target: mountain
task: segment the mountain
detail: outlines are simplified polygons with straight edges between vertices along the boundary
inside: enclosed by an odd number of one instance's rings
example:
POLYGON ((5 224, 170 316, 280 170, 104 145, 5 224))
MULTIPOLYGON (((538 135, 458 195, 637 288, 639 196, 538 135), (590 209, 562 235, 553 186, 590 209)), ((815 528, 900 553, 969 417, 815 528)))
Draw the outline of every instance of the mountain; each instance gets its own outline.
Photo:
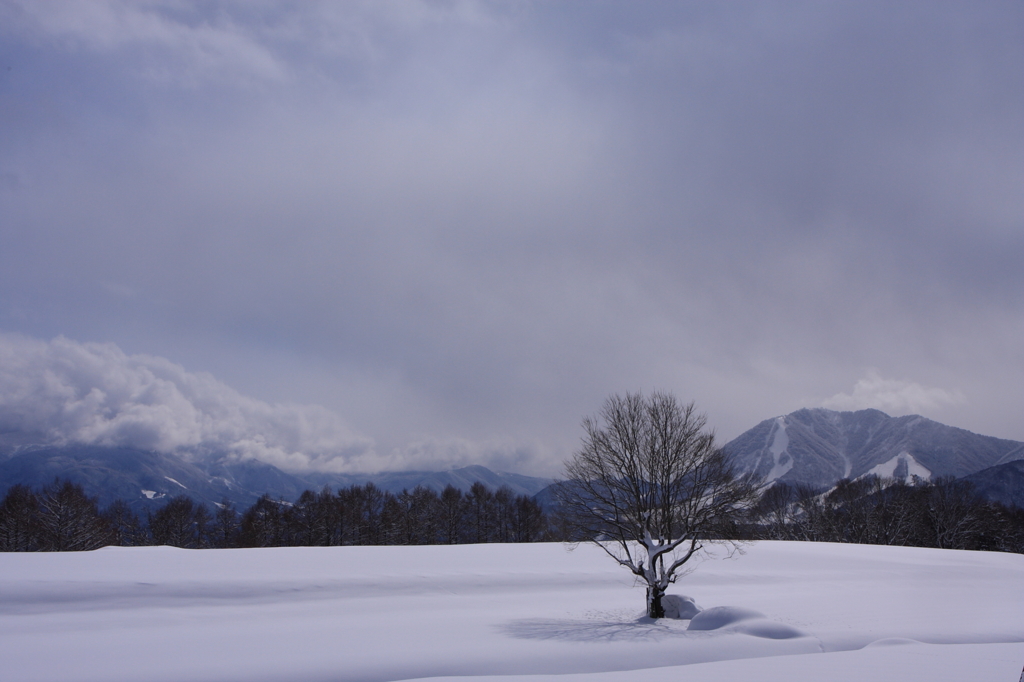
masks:
POLYGON ((176 455, 127 448, 74 445, 70 446, 28 448, 0 463, 0 495, 17 483, 37 489, 49 484, 57 478, 66 479, 82 485, 87 494, 98 498, 101 508, 118 499, 124 499, 136 512, 160 507, 171 497, 183 494, 211 506, 226 499, 240 508, 247 508, 263 493, 262 487, 247 487, 246 483, 258 479, 254 472, 265 467, 283 475, 287 484, 275 486, 273 494, 292 499, 304 489, 299 483, 273 467, 256 463, 244 463, 237 465, 216 465, 209 471, 176 455))
POLYGON ((944 425, 917 415, 894 417, 873 409, 850 412, 840 412, 818 408, 800 410, 787 415, 766 420, 723 446, 739 471, 764 477, 766 481, 780 480, 792 484, 806 484, 818 488, 830 487, 841 478, 855 478, 870 474, 909 479, 916 477, 929 481, 942 476, 964 477, 998 465, 1024 459, 1024 443, 975 434, 965 430, 944 425))
POLYGON ((1024 509, 1024 460, 1016 460, 985 469, 965 477, 965 480, 973 484, 978 494, 987 500, 1001 503, 1008 506, 1014 506, 1024 509))
MULTIPOLYGON (((1024 506, 1024 443, 979 435, 917 416, 891 417, 877 410, 838 412, 821 408, 802 410, 764 421, 723 446, 740 472, 825 489, 844 477, 855 478, 868 474, 930 480, 943 476, 967 477, 986 498, 1024 506)), ((421 485, 439 491, 450 484, 465 492, 478 480, 493 490, 505 484, 516 493, 536 497, 546 508, 554 504, 552 480, 492 471, 480 465, 440 472, 418 471, 347 474, 316 472, 290 473, 256 460, 238 461, 219 459, 193 461, 177 455, 126 448, 78 445, 60 446, 21 446, 5 459, 0 459, 0 498, 11 486, 20 483, 37 490, 60 477, 81 484, 89 496, 98 497, 101 507, 123 498, 139 513, 160 507, 171 497, 183 494, 211 506, 226 499, 240 509, 248 509, 263 493, 291 502, 305 490, 368 484, 396 493, 421 485)))
POLYGON ((123 499, 138 512, 159 508, 171 497, 184 494, 209 506, 228 500, 241 510, 248 508, 265 492, 277 499, 293 501, 306 489, 318 490, 327 485, 334 489, 372 482, 380 488, 396 493, 421 485, 440 491, 450 484, 465 492, 478 480, 494 490, 505 484, 518 494, 532 495, 552 482, 547 479, 495 472, 479 465, 441 472, 388 472, 373 474, 288 473, 268 464, 253 460, 239 462, 222 459, 192 462, 177 455, 127 448, 71 445, 55 447, 24 447, 0 463, 0 498, 16 483, 39 489, 59 478, 81 484, 88 495, 98 498, 101 508, 118 499, 123 499))

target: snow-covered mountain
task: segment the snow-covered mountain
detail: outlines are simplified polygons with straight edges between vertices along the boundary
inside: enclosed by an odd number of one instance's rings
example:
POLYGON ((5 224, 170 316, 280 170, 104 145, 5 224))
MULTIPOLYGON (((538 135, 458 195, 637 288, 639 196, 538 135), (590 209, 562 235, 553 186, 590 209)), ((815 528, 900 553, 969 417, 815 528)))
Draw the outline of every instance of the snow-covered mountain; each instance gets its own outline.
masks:
POLYGON ((450 484, 465 492, 478 480, 493 490, 505 484, 518 494, 532 495, 552 482, 548 479, 492 471, 480 465, 440 472, 414 471, 369 474, 289 473, 257 460, 236 461, 217 459, 190 461, 176 455, 128 448, 72 445, 57 447, 25 447, 0 463, 0 498, 12 485, 21 484, 37 489, 53 482, 56 478, 67 479, 82 485, 88 495, 98 498, 101 507, 122 498, 138 511, 160 507, 171 497, 183 494, 210 506, 227 499, 240 509, 248 508, 265 492, 276 499, 295 500, 306 489, 318 490, 327 485, 334 489, 372 482, 380 488, 397 493, 420 485, 440 491, 450 484))
MULTIPOLYGON (((77 445, 58 447, 32 447, 20 450, 17 454, 0 463, 0 496, 13 485, 20 484, 37 489, 63 478, 81 485, 88 495, 97 498, 102 508, 117 499, 123 499, 137 511, 160 507, 171 497, 182 494, 209 505, 227 500, 240 507, 249 507, 262 493, 246 487, 222 468, 214 473, 174 455, 126 448, 77 445)), ((244 465, 241 472, 243 481, 247 472, 244 465)))
POLYGON ((856 478, 868 474, 909 479, 915 476, 928 481, 942 476, 963 477, 1000 464, 1024 459, 1024 443, 975 434, 965 430, 944 425, 917 415, 894 417, 873 409, 850 412, 840 412, 819 408, 805 409, 764 421, 724 446, 741 472, 757 474, 769 482, 779 480, 793 484, 806 484, 816 487, 829 487, 841 478, 856 478))
MULTIPOLYGON (((724 446, 740 471, 784 482, 826 488, 845 477, 855 478, 868 474, 929 480, 942 476, 971 477, 981 493, 993 499, 1017 500, 1024 492, 1018 483, 1024 463, 1024 443, 975 434, 918 416, 891 417, 877 410, 841 412, 818 408, 802 410, 764 421, 724 446), (1016 462, 1014 467, 998 466, 1016 462)), ((542 504, 552 502, 548 479, 492 471, 480 465, 440 472, 420 471, 385 472, 373 474, 289 473, 257 460, 235 461, 224 459, 189 460, 176 455, 126 448, 75 445, 58 447, 24 446, 0 461, 0 497, 15 483, 38 489, 60 478, 79 483, 104 506, 120 497, 140 512, 162 506, 169 497, 184 494, 211 506, 226 499, 244 510, 266 492, 276 499, 294 500, 306 489, 347 487, 371 482, 381 488, 395 493, 421 485, 439 491, 450 484, 466 492, 477 480, 494 489, 507 484, 516 494, 537 495, 542 504)))

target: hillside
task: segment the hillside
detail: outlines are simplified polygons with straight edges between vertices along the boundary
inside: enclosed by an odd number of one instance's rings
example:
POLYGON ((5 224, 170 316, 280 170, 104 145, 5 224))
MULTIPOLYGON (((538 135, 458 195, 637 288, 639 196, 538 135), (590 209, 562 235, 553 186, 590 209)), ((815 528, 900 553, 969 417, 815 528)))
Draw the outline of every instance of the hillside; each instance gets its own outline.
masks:
POLYGON ((12 485, 21 484, 37 490, 59 478, 81 484, 88 495, 98 498, 101 508, 118 499, 126 500, 136 512, 161 507, 170 496, 185 495, 210 506, 227 499, 240 509, 249 508, 264 492, 279 500, 294 501, 305 489, 318 490, 325 486, 334 488, 373 483, 382 489, 397 493, 421 485, 439 491, 449 484, 465 492, 478 480, 493 489, 507 484, 517 494, 533 495, 549 484, 551 480, 508 473, 494 472, 482 466, 473 466, 441 472, 386 472, 371 474, 289 473, 257 460, 233 461, 222 458, 190 461, 178 455, 128 448, 73 445, 60 447, 27 447, 0 463, 0 498, 12 485))
POLYGON ((983 498, 1009 506, 1014 506, 1024 509, 1024 460, 1016 460, 985 469, 964 478, 974 485, 975 489, 983 498))

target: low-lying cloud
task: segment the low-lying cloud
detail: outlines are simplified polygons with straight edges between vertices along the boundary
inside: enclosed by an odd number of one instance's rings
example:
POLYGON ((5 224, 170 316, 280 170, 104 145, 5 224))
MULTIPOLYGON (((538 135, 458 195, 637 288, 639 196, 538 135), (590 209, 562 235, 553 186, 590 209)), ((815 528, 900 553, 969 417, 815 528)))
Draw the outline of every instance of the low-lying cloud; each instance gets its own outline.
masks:
POLYGON ((382 460, 382 468, 390 470, 415 470, 432 471, 483 464, 493 470, 549 476, 558 476, 560 468, 547 461, 545 449, 535 444, 523 444, 508 440, 477 441, 461 438, 423 438, 407 444, 382 460))
POLYGON ((922 413, 946 407, 960 405, 966 402, 965 396, 959 390, 949 390, 933 387, 927 387, 913 381, 886 379, 873 369, 866 377, 857 381, 851 394, 840 393, 824 401, 823 406, 831 409, 844 410, 857 410, 875 408, 891 414, 900 415, 912 413, 922 413))
POLYGON ((350 430, 335 413, 316 405, 271 404, 245 396, 206 373, 193 373, 166 359, 147 355, 129 355, 111 343, 81 343, 62 337, 47 341, 0 333, 0 436, 49 444, 79 443, 181 453, 194 457, 215 456, 260 460, 291 471, 312 469, 344 471, 374 468, 373 441, 350 430))
POLYGON ((189 458, 225 457, 238 460, 255 459, 289 471, 370 472, 386 470, 440 470, 479 463, 497 470, 519 471, 540 466, 539 473, 548 474, 541 447, 498 440, 477 442, 469 439, 424 437, 382 453, 375 448, 375 441, 352 430, 337 413, 318 405, 272 404, 246 396, 207 373, 190 371, 164 358, 142 354, 128 355, 113 343, 83 343, 60 336, 50 341, 0 332, 0 453, 21 444, 120 446, 182 455, 189 458))

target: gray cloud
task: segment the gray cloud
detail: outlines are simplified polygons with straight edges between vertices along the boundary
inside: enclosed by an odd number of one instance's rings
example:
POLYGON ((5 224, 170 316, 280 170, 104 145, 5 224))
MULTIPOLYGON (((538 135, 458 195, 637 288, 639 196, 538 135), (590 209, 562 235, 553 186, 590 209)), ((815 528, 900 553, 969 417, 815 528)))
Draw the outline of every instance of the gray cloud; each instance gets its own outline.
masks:
POLYGON ((1024 323, 1024 199, 1024 55, 1019 2, 891 7, 889 3, 677 5, 603 2, 583 12, 556 4, 462 2, 268 5, 164 3, 5 4, 0 22, 0 123, 0 177, 17 178, 0 192, 5 247, 0 254, 0 328, 40 338, 95 339, 197 368, 265 402, 321 403, 373 440, 378 461, 463 462, 478 456, 547 472, 578 442, 578 422, 611 392, 659 388, 696 400, 727 438, 770 416, 847 394, 868 369, 915 384, 959 390, 965 401, 926 404, 927 416, 991 435, 1024 439, 1019 421, 1024 323))

